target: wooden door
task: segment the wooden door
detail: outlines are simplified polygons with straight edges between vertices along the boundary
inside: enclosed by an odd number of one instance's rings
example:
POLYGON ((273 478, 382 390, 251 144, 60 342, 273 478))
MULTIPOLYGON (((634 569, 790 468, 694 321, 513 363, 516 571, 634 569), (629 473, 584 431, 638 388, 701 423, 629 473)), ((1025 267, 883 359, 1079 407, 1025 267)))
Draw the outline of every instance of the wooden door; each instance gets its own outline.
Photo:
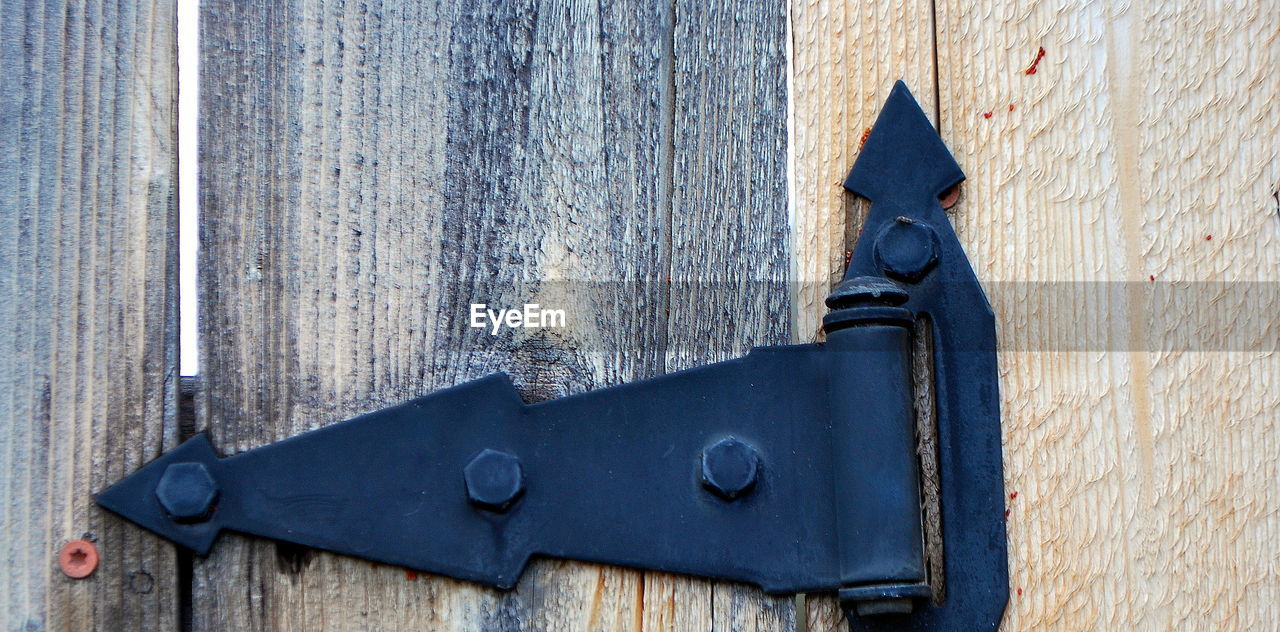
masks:
POLYGON ((1280 224, 1280 6, 1274 0, 1231 8, 1143 2, 1000 4, 779 0, 744 2, 288 2, 207 0, 201 5, 201 368, 189 424, 177 412, 172 4, 0 6, 0 68, 17 82, 0 95, 0 311, 4 418, 0 418, 1 628, 6 629, 381 630, 844 630, 833 597, 772 598, 746 586, 580 563, 538 560, 510 593, 227 533, 207 559, 194 559, 92 507, 88 495, 200 429, 229 455, 494 371, 507 370, 530 402, 615 384, 738 355, 753 345, 811 341, 866 209, 839 186, 894 79, 905 78, 969 177, 951 220, 998 314, 1011 583, 1004 629, 1271 629, 1280 626, 1280 456, 1276 297, 1280 224), (467 324, 470 303, 566 305, 569 327, 488 334, 467 324), (56 571, 57 547, 89 531, 104 560, 91 578, 73 581, 56 571))

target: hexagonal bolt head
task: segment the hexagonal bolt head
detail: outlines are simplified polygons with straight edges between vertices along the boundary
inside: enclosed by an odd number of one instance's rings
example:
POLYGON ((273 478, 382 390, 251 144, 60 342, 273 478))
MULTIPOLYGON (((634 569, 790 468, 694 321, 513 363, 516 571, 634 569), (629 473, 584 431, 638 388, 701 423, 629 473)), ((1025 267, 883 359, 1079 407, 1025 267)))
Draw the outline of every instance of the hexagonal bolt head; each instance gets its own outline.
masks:
POLYGON ((523 470, 519 458, 513 455, 490 449, 485 449, 472 459, 464 468, 464 476, 468 498, 470 502, 482 508, 497 512, 505 512, 520 498, 525 490, 523 470))
POLYGON ((204 464, 196 462, 173 463, 167 467, 156 487, 155 493, 158 500, 173 521, 188 523, 209 520, 219 493, 218 485, 204 464))
POLYGON ((724 439, 705 449, 702 455, 701 473, 703 486, 726 501, 732 501, 750 491, 756 485, 760 463, 760 457, 754 448, 736 439, 724 439))
POLYGON ((938 260, 939 241, 936 232, 928 224, 905 217, 898 217, 895 221, 884 226, 876 238, 874 254, 877 262, 887 275, 912 283, 918 282, 933 269, 938 260))

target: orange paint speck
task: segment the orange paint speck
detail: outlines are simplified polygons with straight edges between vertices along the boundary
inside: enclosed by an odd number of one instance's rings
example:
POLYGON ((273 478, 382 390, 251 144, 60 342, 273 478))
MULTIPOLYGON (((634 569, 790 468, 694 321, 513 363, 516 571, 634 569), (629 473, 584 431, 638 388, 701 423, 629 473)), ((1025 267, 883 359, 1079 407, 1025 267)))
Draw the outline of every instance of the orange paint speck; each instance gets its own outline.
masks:
POLYGON ((993 116, 993 112, 989 111, 982 114, 982 115, 984 119, 989 119, 993 116))
POLYGON ((1022 596, 1023 592, 1022 588, 1018 587, 1020 588, 1017 588, 1017 594, 1018 596, 1022 596))
POLYGON ((861 150, 868 138, 871 132, 872 128, 870 127, 866 127, 863 132, 860 139, 859 146, 859 151, 861 150))
POLYGON ((1025 75, 1033 75, 1037 73, 1038 65, 1045 55, 1045 50, 1043 47, 1039 47, 1037 54, 1031 65, 1025 70, 1025 75))

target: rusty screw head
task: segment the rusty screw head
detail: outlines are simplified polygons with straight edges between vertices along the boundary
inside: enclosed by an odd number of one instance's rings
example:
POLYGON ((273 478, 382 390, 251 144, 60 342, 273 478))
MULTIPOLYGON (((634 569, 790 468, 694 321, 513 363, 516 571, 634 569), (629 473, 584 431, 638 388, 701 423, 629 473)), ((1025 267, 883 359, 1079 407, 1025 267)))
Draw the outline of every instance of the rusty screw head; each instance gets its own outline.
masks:
POLYGON ((168 465, 157 486, 155 493, 158 500, 173 521, 188 523, 205 521, 210 517, 219 493, 218 485, 203 463, 196 462, 184 462, 168 465))
POLYGON ((525 491, 523 470, 519 458, 513 455, 490 449, 485 449, 472 459, 464 468, 464 476, 468 498, 475 505, 496 512, 505 512, 525 491))
POLYGON ((874 251, 876 260, 888 275, 910 283, 918 282, 933 269, 938 260, 939 241, 936 232, 926 223, 906 217, 898 217, 894 222, 886 224, 877 236, 874 251))
POLYGON ((754 448, 734 438, 727 438, 716 443, 704 450, 702 457, 702 482, 707 489, 726 500, 731 501, 750 491, 756 483, 760 461, 759 455, 754 448))
POLYGON ((61 550, 58 558, 59 566, 63 573, 69 577, 79 579, 87 577, 95 571, 99 562, 99 555, 95 545, 87 540, 73 540, 65 544, 61 550))

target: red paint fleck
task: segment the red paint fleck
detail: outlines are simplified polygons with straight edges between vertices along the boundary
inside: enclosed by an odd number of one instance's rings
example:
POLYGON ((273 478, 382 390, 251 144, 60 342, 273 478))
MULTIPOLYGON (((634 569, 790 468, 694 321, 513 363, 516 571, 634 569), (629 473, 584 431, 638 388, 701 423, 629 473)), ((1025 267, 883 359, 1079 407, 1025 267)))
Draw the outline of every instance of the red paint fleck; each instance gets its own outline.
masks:
POLYGON ((1017 491, 1010 493, 1010 499, 1016 499, 1018 495, 1018 493, 1017 491))
POLYGON ((1213 236, 1210 234, 1211 235, 1206 235, 1205 240, 1208 241, 1212 240, 1213 236))
POLYGON ((1009 111, 1014 111, 1015 107, 1015 105, 1014 104, 1010 104, 1008 107, 1009 111))
POLYGON ((982 114, 982 115, 984 119, 989 119, 992 117, 993 113, 992 111, 988 111, 982 114))
POLYGON ((1156 277, 1153 275, 1149 275, 1149 280, 1153 282, 1155 281, 1156 277))
POLYGON ((845 253, 845 265, 846 267, 850 264, 852 255, 852 252, 847 250, 845 253))
POLYGON ((1004 516, 1006 520, 1007 520, 1010 515, 1010 510, 1008 509, 1006 509, 1004 513, 1004 516))
POLYGON ((1037 54, 1031 65, 1025 70, 1025 75, 1032 75, 1036 74, 1040 62, 1045 55, 1045 50, 1043 47, 1039 47, 1037 54))
POLYGON ((868 138, 871 132, 872 128, 870 127, 866 127, 863 132, 860 139, 859 146, 859 151, 861 150, 868 138))
POLYGON ((418 574, 414 571, 410 570, 406 570, 405 575, 406 573, 406 579, 412 581, 418 579, 418 574))
POLYGON ((374 569, 378 568, 378 563, 374 562, 370 562, 370 567, 374 569))
POLYGON ((1023 592, 1022 588, 1020 587, 1018 588, 1017 589, 1017 594, 1018 596, 1022 596, 1023 592))

